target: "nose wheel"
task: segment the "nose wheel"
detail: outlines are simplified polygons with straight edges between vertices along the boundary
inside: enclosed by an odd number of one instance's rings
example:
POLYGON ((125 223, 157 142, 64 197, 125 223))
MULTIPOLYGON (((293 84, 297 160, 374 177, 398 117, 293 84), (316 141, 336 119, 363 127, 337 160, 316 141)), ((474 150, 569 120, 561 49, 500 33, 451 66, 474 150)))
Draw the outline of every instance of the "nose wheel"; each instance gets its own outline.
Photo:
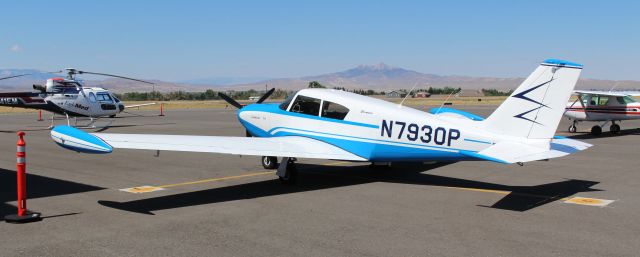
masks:
POLYGON ((576 125, 571 125, 568 129, 569 132, 571 133, 575 133, 577 132, 577 128, 576 125))

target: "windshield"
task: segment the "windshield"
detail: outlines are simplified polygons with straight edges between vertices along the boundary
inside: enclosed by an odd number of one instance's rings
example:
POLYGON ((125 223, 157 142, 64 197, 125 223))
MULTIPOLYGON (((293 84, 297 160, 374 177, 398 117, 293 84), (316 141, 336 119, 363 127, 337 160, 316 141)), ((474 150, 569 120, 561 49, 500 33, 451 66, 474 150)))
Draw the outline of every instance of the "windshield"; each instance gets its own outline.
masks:
POLYGON ((289 105, 293 99, 296 94, 295 93, 290 95, 284 100, 284 102, 279 105, 279 108, 283 110, 286 110, 289 105))

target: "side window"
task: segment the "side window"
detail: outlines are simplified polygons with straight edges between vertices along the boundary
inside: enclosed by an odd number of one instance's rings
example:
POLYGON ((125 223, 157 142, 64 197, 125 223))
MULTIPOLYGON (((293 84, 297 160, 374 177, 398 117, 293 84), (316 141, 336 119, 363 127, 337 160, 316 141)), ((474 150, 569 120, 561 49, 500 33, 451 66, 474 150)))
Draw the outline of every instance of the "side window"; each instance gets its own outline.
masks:
POLYGON ((89 95, 89 101, 95 103, 96 101, 96 97, 94 93, 92 92, 90 92, 89 95))
POLYGON ((607 105, 608 101, 609 101, 609 97, 605 96, 600 96, 599 99, 598 104, 599 106, 603 106, 607 105))
POLYGON ((313 98, 300 95, 299 94, 293 103, 289 111, 292 112, 301 113, 311 115, 318 116, 320 108, 320 99, 313 98))
POLYGON ((321 116, 323 117, 341 120, 343 120, 349 111, 350 110, 341 105, 331 102, 327 101, 323 101, 323 104, 321 116))

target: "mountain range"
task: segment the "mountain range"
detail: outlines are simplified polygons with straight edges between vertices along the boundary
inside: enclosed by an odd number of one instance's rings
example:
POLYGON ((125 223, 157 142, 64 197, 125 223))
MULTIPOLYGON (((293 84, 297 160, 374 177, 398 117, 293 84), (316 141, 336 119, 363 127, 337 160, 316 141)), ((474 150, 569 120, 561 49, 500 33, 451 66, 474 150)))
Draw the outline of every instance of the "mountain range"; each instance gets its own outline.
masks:
MULTIPOLYGON (((265 86, 288 90, 295 90, 306 88, 310 81, 317 81, 330 88, 335 87, 343 87, 349 89, 371 89, 382 91, 397 89, 408 89, 417 84, 417 88, 438 87, 459 87, 465 89, 496 89, 507 90, 517 87, 525 78, 472 77, 468 76, 444 75, 427 74, 380 63, 373 65, 362 65, 343 71, 328 74, 290 78, 269 79, 265 80, 258 78, 218 78, 189 80, 182 82, 171 82, 156 80, 149 80, 156 83, 155 90, 165 92, 181 90, 186 91, 203 91, 207 89, 220 90, 235 90, 264 89, 265 86)), ((113 78, 108 78, 103 80, 88 80, 84 82, 90 86, 101 86, 117 92, 150 91, 155 87, 150 85, 132 81, 113 78)), ((640 89, 640 81, 618 80, 580 79, 576 88, 608 90, 614 87, 619 90, 625 89, 630 90, 640 89)), ((43 84, 45 79, 55 76, 51 74, 39 74, 6 80, 0 80, 0 90, 4 91, 15 90, 23 91, 31 89, 31 84, 43 84)), ((28 69, 0 69, 0 77, 29 73, 35 73, 39 71, 28 69)))

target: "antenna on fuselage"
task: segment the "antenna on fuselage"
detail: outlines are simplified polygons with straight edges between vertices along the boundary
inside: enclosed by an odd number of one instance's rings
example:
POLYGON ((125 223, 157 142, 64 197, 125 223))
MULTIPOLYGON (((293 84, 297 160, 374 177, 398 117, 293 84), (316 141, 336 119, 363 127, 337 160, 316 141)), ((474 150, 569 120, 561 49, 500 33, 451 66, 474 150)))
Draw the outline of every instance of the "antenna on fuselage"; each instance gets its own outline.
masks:
POLYGON ((415 88, 417 86, 418 82, 416 82, 411 89, 403 99, 399 105, 399 107, 402 107, 404 101, 409 97, 411 93, 415 88))
POLYGON ((440 106, 436 112, 436 114, 440 113, 441 108, 443 107, 446 102, 447 104, 448 99, 455 93, 458 94, 456 93, 460 93, 458 92, 454 91, 450 93, 446 99, 442 102, 440 106))

